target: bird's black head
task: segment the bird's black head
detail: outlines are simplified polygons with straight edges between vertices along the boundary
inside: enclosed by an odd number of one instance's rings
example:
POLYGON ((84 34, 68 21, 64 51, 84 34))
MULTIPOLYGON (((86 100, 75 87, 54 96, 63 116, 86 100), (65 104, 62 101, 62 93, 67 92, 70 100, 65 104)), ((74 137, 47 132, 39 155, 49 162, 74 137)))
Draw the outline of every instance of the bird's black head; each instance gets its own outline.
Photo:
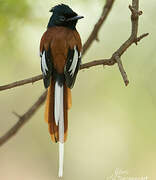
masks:
POLYGON ((60 4, 56 6, 51 9, 51 10, 49 11, 53 13, 50 19, 48 25, 48 29, 49 27, 58 26, 63 26, 73 29, 75 29, 76 24, 79 18, 80 19, 84 17, 82 16, 78 16, 77 13, 76 13, 68 6, 64 4, 60 4))

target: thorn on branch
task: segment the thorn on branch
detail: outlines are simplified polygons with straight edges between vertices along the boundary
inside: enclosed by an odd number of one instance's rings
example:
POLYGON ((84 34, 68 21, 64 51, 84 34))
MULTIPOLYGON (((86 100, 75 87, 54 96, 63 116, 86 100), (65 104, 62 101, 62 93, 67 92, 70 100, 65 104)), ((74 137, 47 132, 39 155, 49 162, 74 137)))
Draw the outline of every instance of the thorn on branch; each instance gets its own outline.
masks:
POLYGON ((99 41, 99 39, 97 35, 96 40, 98 43, 99 41))
POLYGON ((143 34, 138 37, 137 36, 136 42, 139 42, 141 40, 145 37, 149 35, 149 33, 145 33, 143 34))
POLYGON ((126 87, 129 83, 129 81, 126 73, 122 64, 122 62, 119 56, 117 55, 115 56, 114 57, 117 63, 121 74, 124 81, 126 87))
POLYGON ((17 121, 15 125, 8 130, 4 135, 0 137, 0 146, 1 146, 14 136, 23 126, 35 113, 44 102, 45 101, 47 92, 45 91, 32 106, 22 115, 21 116, 15 112, 13 112, 14 115, 18 117, 19 120, 17 121))
POLYGON ((22 116, 17 113, 13 111, 12 113, 13 113, 16 117, 21 118, 21 117, 22 116))
POLYGON ((137 45, 139 41, 143 39, 145 37, 149 35, 149 33, 145 33, 141 35, 134 40, 134 43, 137 45))

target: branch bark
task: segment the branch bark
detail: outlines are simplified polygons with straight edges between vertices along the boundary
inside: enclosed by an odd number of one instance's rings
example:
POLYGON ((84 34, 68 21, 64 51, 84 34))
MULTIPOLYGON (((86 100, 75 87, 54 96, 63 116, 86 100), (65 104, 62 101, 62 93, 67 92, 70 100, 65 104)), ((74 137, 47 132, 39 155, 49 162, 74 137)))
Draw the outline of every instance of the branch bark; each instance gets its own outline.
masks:
POLYGON ((120 57, 116 56, 115 59, 117 63, 121 74, 123 79, 126 86, 129 84, 129 79, 128 81, 127 75, 122 64, 120 57))
POLYGON ((104 5, 102 13, 99 19, 95 25, 89 37, 85 43, 83 47, 83 55, 84 55, 92 44, 94 40, 99 41, 98 34, 98 33, 104 22, 108 16, 108 15, 112 8, 113 4, 116 1, 114 0, 106 0, 106 4, 104 5))
POLYGON ((13 113, 17 116, 18 116, 19 119, 15 125, 10 129, 1 137, 0 138, 0 146, 1 146, 16 134, 23 126, 27 121, 28 123, 28 119, 29 121, 30 119, 35 113, 44 102, 45 101, 47 92, 45 91, 38 99, 31 107, 32 108, 29 108, 27 112, 26 112, 21 116, 17 115, 17 113, 13 113))
MULTIPOLYGON (((22 80, 7 84, 7 85, 0 86, 0 91, 2 91, 13 88, 27 84, 32 83, 32 84, 37 81, 42 80, 43 78, 42 74, 29 78, 22 80)), ((105 65, 113 65, 109 59, 104 59, 102 60, 95 60, 88 63, 85 63, 80 66, 80 70, 88 68, 93 66, 102 65, 102 64, 105 65)))
MULTIPOLYGON (((88 68, 99 65, 106 65, 111 66, 115 64, 116 63, 118 63, 119 69, 126 85, 127 85, 128 81, 128 79, 125 71, 122 64, 121 59, 120 59, 122 55, 128 48, 130 46, 134 43, 136 44, 142 39, 148 35, 148 33, 146 33, 138 37, 137 38, 138 26, 138 21, 139 17, 142 13, 139 9, 139 0, 132 0, 132 6, 128 6, 131 11, 131 26, 132 26, 131 30, 131 34, 129 38, 112 54, 111 58, 92 61, 81 65, 80 70, 88 68)), ((46 92, 44 92, 29 110, 21 116, 18 115, 19 120, 5 135, 0 138, 0 146, 6 142, 17 133, 20 128, 30 119, 44 102, 46 98, 46 92)), ((113 4, 114 0, 107 0, 101 17, 98 21, 88 39, 84 45, 83 48, 83 54, 86 54, 85 53, 92 43, 96 38, 101 26, 106 18, 113 4)), ((0 90, 4 90, 15 87, 30 83, 32 83, 42 79, 42 75, 38 75, 38 76, 9 84, 4 86, 0 86, 0 90)))
POLYGON ((43 79, 42 75, 43 74, 39 75, 33 77, 18 81, 12 83, 2 86, 0 86, 0 91, 1 91, 13 88, 24 85, 30 83, 32 83, 33 85, 33 83, 42 79, 43 79))

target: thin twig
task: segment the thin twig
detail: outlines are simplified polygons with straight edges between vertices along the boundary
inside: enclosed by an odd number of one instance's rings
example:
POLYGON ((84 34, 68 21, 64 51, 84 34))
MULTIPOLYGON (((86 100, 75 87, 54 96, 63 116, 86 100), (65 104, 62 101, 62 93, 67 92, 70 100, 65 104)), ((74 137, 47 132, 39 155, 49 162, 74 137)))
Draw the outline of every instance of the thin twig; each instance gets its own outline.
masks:
POLYGON ((36 76, 22 80, 11 83, 3 86, 0 86, 0 91, 6 90, 9 89, 20 86, 25 85, 23 84, 33 83, 42 79, 43 78, 42 75, 38 75, 36 76))
MULTIPOLYGON (((15 125, 10 129, 1 137, 0 138, 0 146, 1 146, 16 134, 25 123, 28 122, 28 121, 35 113, 44 102, 46 98, 46 92, 44 92, 39 98, 31 107, 32 108, 29 108, 27 112, 26 112, 21 116, 18 117, 19 119, 15 125)), ((16 114, 17 116, 17 113, 16 114)))
POLYGON ((149 35, 149 33, 145 33, 143 34, 138 37, 137 37, 136 41, 139 42, 141 40, 145 37, 149 35))
POLYGON ((108 15, 112 8, 113 4, 116 1, 114 0, 106 0, 106 2, 103 8, 102 14, 101 15, 94 27, 89 37, 85 43, 84 44, 83 48, 83 52, 82 54, 84 55, 92 44, 93 41, 95 40, 99 41, 98 37, 98 33, 102 25, 108 16, 108 15))
POLYGON ((20 118, 22 117, 17 113, 13 111, 12 113, 17 117, 20 118))
POLYGON ((127 75, 122 64, 122 62, 119 56, 116 56, 115 59, 117 63, 121 74, 123 79, 126 86, 129 84, 129 79, 128 81, 127 75))

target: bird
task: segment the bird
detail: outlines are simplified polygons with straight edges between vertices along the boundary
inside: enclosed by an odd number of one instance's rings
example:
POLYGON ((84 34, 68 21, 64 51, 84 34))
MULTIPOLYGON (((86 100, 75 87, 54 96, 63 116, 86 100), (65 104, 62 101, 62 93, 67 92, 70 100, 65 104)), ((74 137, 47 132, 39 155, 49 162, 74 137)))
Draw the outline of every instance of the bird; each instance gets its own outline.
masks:
POLYGON ((82 46, 81 39, 76 27, 78 20, 85 17, 79 15, 71 9, 68 5, 64 4, 59 4, 49 9, 52 14, 48 23, 46 31, 44 32, 40 42, 40 48, 41 68, 43 79, 44 86, 47 90, 46 104, 45 111, 45 120, 48 124, 49 131, 52 141, 59 144, 59 167, 58 176, 61 177, 63 176, 63 170, 64 148, 64 143, 67 139, 68 123, 68 111, 71 107, 71 88, 73 88, 81 63, 82 46))

